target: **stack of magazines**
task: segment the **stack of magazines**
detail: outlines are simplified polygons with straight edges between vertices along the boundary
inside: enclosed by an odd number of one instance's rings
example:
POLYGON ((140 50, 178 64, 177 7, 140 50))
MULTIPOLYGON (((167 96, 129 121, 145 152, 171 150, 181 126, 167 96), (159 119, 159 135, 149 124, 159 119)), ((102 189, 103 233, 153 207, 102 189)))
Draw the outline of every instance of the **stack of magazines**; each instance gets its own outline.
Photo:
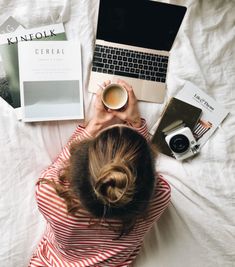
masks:
POLYGON ((63 120, 84 119, 82 80, 81 57, 81 47, 78 41, 67 41, 64 26, 62 23, 41 26, 36 28, 26 29, 16 21, 13 17, 9 17, 0 27, 0 65, 2 70, 0 74, 0 95, 16 112, 17 118, 25 122, 59 120, 63 120))

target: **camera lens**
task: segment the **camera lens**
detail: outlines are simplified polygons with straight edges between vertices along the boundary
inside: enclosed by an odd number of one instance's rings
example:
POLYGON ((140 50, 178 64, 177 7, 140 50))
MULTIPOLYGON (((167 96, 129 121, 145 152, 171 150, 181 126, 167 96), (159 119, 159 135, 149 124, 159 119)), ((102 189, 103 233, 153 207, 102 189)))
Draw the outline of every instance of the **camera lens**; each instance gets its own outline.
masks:
POLYGON ((176 153, 183 153, 188 150, 188 149, 190 145, 188 138, 186 136, 182 134, 178 134, 174 136, 170 139, 169 145, 172 151, 176 153))

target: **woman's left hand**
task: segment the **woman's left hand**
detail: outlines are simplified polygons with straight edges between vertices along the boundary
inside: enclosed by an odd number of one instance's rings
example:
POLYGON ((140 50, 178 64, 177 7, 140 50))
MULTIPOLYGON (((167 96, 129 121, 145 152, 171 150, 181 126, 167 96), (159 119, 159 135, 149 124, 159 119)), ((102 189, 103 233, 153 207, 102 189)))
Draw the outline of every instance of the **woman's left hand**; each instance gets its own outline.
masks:
MULTIPOLYGON (((106 127, 116 123, 114 114, 112 114, 109 110, 105 109, 101 99, 102 92, 102 88, 99 88, 96 93, 95 105, 93 106, 95 107, 94 114, 92 118, 86 127, 86 129, 90 134, 95 135, 101 130, 106 127)), ((110 81, 107 81, 103 83, 102 86, 105 87, 111 83, 110 81)))

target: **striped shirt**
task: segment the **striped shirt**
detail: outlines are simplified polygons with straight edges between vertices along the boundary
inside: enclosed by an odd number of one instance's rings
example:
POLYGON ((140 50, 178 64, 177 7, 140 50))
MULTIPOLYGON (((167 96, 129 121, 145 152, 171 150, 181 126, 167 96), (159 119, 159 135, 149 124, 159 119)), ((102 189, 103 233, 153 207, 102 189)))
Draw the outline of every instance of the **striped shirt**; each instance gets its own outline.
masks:
MULTIPOLYGON (((142 218, 137 220, 134 227, 131 232, 118 238, 118 234, 108 227, 110 222, 113 225, 121 223, 113 219, 107 219, 102 223, 97 224, 91 223, 91 215, 84 210, 79 210, 79 215, 72 215, 68 214, 64 199, 59 197, 53 187, 49 184, 38 181, 36 185, 36 198, 39 209, 47 221, 47 225, 46 230, 33 255, 29 264, 30 267, 50 267, 93 267, 125 267, 130 266, 140 250, 145 234, 159 218, 167 206, 170 200, 170 185, 159 175, 153 196, 150 202, 148 214, 146 218, 142 218)), ((87 138, 92 138, 85 128, 78 126, 67 144, 54 162, 44 171, 40 177, 58 182, 59 173, 70 156, 69 147, 75 141, 81 141, 87 138)), ((148 133, 145 121, 142 119, 142 126, 135 129, 148 139, 148 133)))

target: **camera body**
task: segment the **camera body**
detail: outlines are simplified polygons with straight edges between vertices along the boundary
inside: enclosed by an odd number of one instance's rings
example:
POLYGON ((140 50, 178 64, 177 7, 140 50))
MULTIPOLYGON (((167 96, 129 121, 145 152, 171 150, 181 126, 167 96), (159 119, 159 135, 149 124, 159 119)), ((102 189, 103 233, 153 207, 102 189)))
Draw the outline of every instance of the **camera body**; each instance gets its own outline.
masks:
POLYGON ((183 127, 171 131, 167 133, 165 139, 174 156, 177 160, 183 160, 188 158, 194 155, 199 152, 199 146, 191 131, 189 127, 183 127))

